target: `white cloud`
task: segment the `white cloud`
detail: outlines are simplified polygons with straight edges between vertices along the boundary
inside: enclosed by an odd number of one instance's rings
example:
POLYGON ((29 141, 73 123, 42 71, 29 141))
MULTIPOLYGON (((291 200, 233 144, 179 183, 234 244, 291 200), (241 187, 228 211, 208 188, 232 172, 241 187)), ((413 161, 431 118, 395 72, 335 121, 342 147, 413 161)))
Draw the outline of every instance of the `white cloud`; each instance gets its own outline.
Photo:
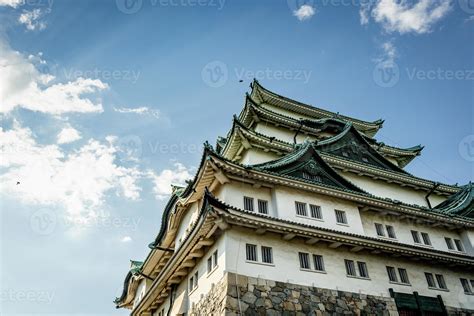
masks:
POLYGON ((58 145, 46 145, 38 143, 30 129, 22 127, 15 121, 13 127, 7 130, 0 128, 0 152, 2 157, 0 164, 2 171, 0 178, 0 192, 6 196, 13 197, 25 204, 33 205, 52 206, 64 209, 66 217, 73 220, 96 217, 101 212, 108 194, 114 192, 118 195, 133 200, 140 198, 140 189, 136 182, 142 177, 142 173, 134 167, 126 168, 115 164, 116 150, 112 143, 103 143, 92 139, 84 146, 69 153, 64 152, 58 145))
POLYGON ((57 137, 57 143, 60 144, 64 144, 73 142, 82 138, 78 130, 75 129, 69 126, 64 128, 60 131, 60 132, 57 137))
POLYGON ((293 14, 293 15, 297 17, 298 20, 302 21, 310 19, 315 13, 316 12, 314 8, 310 5, 304 4, 299 9, 294 11, 293 14))
POLYGON ((123 243, 127 243, 132 241, 132 238, 129 236, 125 236, 119 240, 123 243))
POLYGON ((131 114, 146 115, 150 115, 156 118, 160 118, 160 111, 158 110, 152 109, 148 107, 144 106, 136 108, 128 108, 124 107, 120 108, 115 108, 114 106, 114 111, 121 113, 131 114))
POLYGON ((397 50, 392 41, 384 42, 381 46, 383 53, 380 57, 375 59, 376 64, 377 63, 382 63, 387 66, 389 67, 393 65, 397 56, 397 50))
POLYGON ((450 11, 452 0, 420 0, 413 4, 406 0, 396 1, 398 0, 379 0, 372 11, 372 15, 375 21, 382 24, 385 30, 389 32, 409 33, 411 32, 419 34, 430 32, 433 25, 444 17, 450 11))
MULTIPOLYGON (((108 85, 99 80, 95 80, 86 78, 79 78, 73 81, 62 83, 51 83, 56 78, 49 74, 44 74, 39 71, 35 63, 39 60, 34 56, 25 57, 20 53, 11 49, 7 42, 0 40, 0 113, 7 113, 19 107, 34 111, 58 115, 71 112, 89 113, 92 112, 102 112, 103 108, 100 102, 94 102, 90 99, 83 96, 85 95, 108 89, 108 85)), ((39 58, 41 64, 46 63, 39 58)))
POLYGON ((13 8, 15 8, 19 6, 24 3, 24 0, 0 0, 0 6, 9 6, 13 8))
POLYGON ((43 21, 39 21, 39 19, 43 16, 43 12, 39 9, 35 9, 31 11, 28 11, 24 10, 22 14, 20 16, 18 20, 20 23, 25 25, 27 29, 28 30, 32 31, 37 30, 42 30, 46 28, 46 23, 43 21))
POLYGON ((361 6, 359 12, 360 17, 360 21, 361 25, 365 25, 369 23, 369 18, 371 6, 371 2, 363 2, 365 3, 361 3, 361 6))
POLYGON ((192 179, 191 169, 186 168, 182 163, 176 162, 174 165, 174 169, 169 169, 163 170, 158 176, 152 171, 148 171, 148 177, 152 180, 154 184, 154 188, 153 190, 157 199, 162 200, 166 199, 172 192, 171 185, 173 184, 180 185, 184 186, 186 180, 192 179))

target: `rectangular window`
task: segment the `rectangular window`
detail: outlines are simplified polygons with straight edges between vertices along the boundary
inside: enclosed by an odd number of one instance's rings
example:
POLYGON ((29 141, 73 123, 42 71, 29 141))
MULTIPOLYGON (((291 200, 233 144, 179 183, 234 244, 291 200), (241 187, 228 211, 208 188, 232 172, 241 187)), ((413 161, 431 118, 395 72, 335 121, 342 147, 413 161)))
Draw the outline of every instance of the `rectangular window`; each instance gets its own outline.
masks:
POLYGON ((354 261, 350 260, 345 260, 345 264, 346 270, 347 275, 352 276, 356 276, 356 273, 354 261))
POLYGON ((312 218, 321 219, 322 219, 322 216, 321 207, 317 205, 314 205, 310 204, 310 208, 311 216, 312 218))
POLYGON ((273 262, 272 248, 271 247, 267 247, 263 246, 261 247, 262 257, 262 262, 272 264, 273 262))
POLYGON ((254 210, 254 200, 253 198, 244 196, 244 210, 250 211, 253 212, 254 210))
POLYGON ((400 277, 400 282, 406 284, 410 284, 410 282, 408 277, 407 270, 402 268, 400 268, 398 269, 400 277))
POLYGON ((420 242, 421 244, 420 235, 419 237, 419 232, 417 231, 412 230, 411 232, 414 242, 419 244, 420 242))
POLYGON ((427 245, 431 245, 431 242, 428 234, 423 232, 421 234, 423 241, 424 244, 427 245))
POLYGON ((189 280, 189 291, 191 292, 194 288, 194 277, 191 277, 189 280))
POLYGON ((378 223, 375 223, 376 232, 378 236, 385 236, 384 228, 382 224, 378 223))
POLYGON ((252 244, 246 244, 246 260, 251 261, 257 261, 257 246, 252 244))
POLYGON ((301 269, 310 269, 309 256, 309 255, 310 254, 306 253, 299 252, 299 256, 300 266, 301 269))
POLYGON ((262 214, 268 214, 268 202, 265 200, 260 200, 259 198, 258 203, 258 212, 262 214))
POLYGON ((313 259, 316 272, 317 271, 325 271, 323 257, 320 255, 313 255, 313 259))
POLYGON ((436 286, 433 275, 432 273, 425 273, 425 276, 427 281, 428 287, 435 288, 436 286))
POLYGON ((216 250, 213 254, 213 268, 217 267, 218 257, 218 251, 216 250))
POLYGON ((301 202, 295 202, 296 212, 297 215, 303 216, 307 216, 307 213, 306 204, 301 202))
POLYGON ((457 239, 454 239, 454 244, 455 242, 456 248, 457 250, 463 252, 464 250, 463 246, 461 241, 457 239))
POLYGON ((198 285, 198 271, 196 271, 194 275, 194 287, 195 289, 198 285))
POLYGON ((394 227, 390 225, 386 225, 387 234, 389 238, 391 238, 396 239, 396 235, 395 232, 394 227))
POLYGON ((368 278, 369 276, 367 266, 365 262, 357 262, 358 267, 359 271, 359 276, 364 278, 368 278))
POLYGON ((394 267, 386 266, 388 267, 386 267, 389 279, 392 282, 398 282, 396 271, 394 267))
POLYGON ((445 276, 438 274, 435 275, 438 285, 438 287, 441 289, 447 289, 447 288, 444 277, 445 276))
POLYGON ((449 250, 454 250, 454 247, 453 242, 451 238, 445 237, 445 241, 449 250))
POLYGON ((207 271, 209 274, 212 270, 213 269, 212 256, 208 258, 207 263, 207 271))
POLYGON ((346 224, 347 224, 347 220, 346 213, 347 212, 339 210, 335 210, 336 218, 337 223, 346 224))
POLYGON ((466 279, 461 278, 460 280, 465 293, 472 293, 472 290, 468 280, 466 279))

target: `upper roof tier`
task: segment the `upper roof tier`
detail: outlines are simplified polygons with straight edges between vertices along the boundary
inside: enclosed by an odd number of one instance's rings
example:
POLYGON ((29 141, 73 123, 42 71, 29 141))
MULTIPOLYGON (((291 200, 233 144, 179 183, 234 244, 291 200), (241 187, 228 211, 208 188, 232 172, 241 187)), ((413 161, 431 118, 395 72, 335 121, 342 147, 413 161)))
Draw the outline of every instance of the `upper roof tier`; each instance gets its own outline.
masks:
POLYGON ((372 122, 365 121, 345 116, 309 105, 280 95, 269 90, 260 85, 258 81, 254 79, 253 83, 251 85, 252 90, 250 96, 258 103, 265 103, 292 112, 305 115, 315 119, 333 118, 336 117, 345 121, 351 122, 359 131, 372 138, 382 126, 384 121, 380 119, 372 122))
MULTIPOLYGON (((319 141, 332 135, 338 134, 344 130, 347 123, 351 123, 360 132, 356 125, 350 121, 344 120, 343 116, 314 119, 305 119, 297 118, 275 112, 263 106, 261 106, 253 99, 251 95, 247 95, 245 101, 244 107, 239 116, 239 119, 246 127, 251 128, 253 123, 262 121, 283 126, 291 130, 298 130, 306 134, 315 136, 319 141)), ((381 143, 361 132, 366 141, 385 157, 393 159, 399 167, 403 168, 422 152, 423 146, 419 145, 408 148, 399 148, 381 143)), ((217 142, 221 145, 225 143, 225 139, 221 139, 217 142)))

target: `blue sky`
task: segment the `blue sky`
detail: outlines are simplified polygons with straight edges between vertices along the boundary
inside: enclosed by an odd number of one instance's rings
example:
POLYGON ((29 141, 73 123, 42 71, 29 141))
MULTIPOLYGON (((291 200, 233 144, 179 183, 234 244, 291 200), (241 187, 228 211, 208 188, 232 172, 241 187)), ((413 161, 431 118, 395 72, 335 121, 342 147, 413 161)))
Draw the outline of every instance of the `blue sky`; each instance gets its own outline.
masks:
POLYGON ((116 311, 111 300, 120 293, 129 259, 143 260, 148 252, 147 245, 156 235, 171 183, 181 183, 194 175, 204 141, 214 142, 218 135, 225 135, 231 124, 232 115, 240 112, 250 82, 255 76, 266 87, 278 93, 332 111, 367 120, 385 119, 385 125, 376 138, 388 144, 405 147, 421 144, 426 146, 423 152, 407 169, 414 175, 443 182, 464 184, 473 179, 474 143, 473 119, 474 89, 474 5, 471 0, 363 1, 337 0, 296 1, 138 0, 96 1, 0 0, 0 106, 2 159, 0 165, 1 248, 0 252, 1 314, 52 314, 125 315, 128 311, 116 311))

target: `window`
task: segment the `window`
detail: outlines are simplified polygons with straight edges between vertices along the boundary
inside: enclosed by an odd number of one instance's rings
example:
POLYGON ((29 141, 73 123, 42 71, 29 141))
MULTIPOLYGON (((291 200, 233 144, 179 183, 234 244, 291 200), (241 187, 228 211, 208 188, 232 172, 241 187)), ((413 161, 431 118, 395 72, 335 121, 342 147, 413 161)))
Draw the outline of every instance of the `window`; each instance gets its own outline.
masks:
POLYGON ((364 156, 363 158, 362 156, 362 160, 365 162, 369 162, 368 158, 364 156))
POLYGON ((210 273, 216 266, 217 268, 217 260, 218 256, 217 255, 217 250, 208 258, 207 263, 207 272, 210 273))
POLYGON ((413 231, 413 229, 411 232, 413 239, 415 243, 421 243, 420 237, 418 232, 417 231, 413 231))
POLYGON ((325 271, 323 257, 320 255, 313 255, 313 259, 316 272, 317 271, 325 271))
POLYGON ((310 269, 309 255, 310 254, 306 253, 299 252, 299 256, 300 266, 301 269, 310 269))
POLYGON ((394 267, 392 267, 386 266, 389 279, 392 282, 398 282, 396 271, 394 267))
POLYGON ((337 223, 343 224, 347 224, 347 220, 346 213, 345 211, 337 210, 335 210, 336 218, 337 223))
POLYGON ((254 210, 254 200, 253 198, 244 196, 244 210, 250 211, 253 212, 254 210))
POLYGON ((402 268, 395 269, 394 267, 387 266, 387 272, 390 282, 400 283, 405 284, 410 284, 407 272, 407 270, 402 268), (398 269, 398 273, 400 282, 398 280, 397 271, 398 269))
POLYGON ((314 205, 310 204, 310 208, 311 216, 312 218, 321 219, 322 219, 322 216, 321 207, 317 205, 314 205))
POLYGON ((347 158, 348 156, 349 158, 349 156, 348 152, 343 151, 342 154, 343 156, 347 158))
POLYGON ((213 254, 213 267, 214 269, 217 265, 218 259, 218 251, 216 250, 213 254))
POLYGON ((191 292, 194 288, 194 277, 191 277, 189 280, 189 292, 191 292))
POLYGON ((393 226, 389 225, 386 225, 387 234, 389 238, 391 238, 395 239, 396 237, 395 231, 393 226))
POLYGON ((435 275, 438 285, 438 287, 441 289, 447 289, 446 282, 445 284, 444 276, 439 274, 437 274, 435 275))
POLYGON ((466 279, 461 278, 460 280, 465 293, 473 294, 472 293, 472 291, 469 281, 466 279))
POLYGON ((262 257, 262 262, 272 264, 273 262, 272 249, 271 247, 267 247, 263 246, 261 247, 262 257))
POLYGON ((445 237, 445 239, 447 246, 449 250, 455 250, 454 247, 453 242, 451 238, 445 237))
POLYGON ((246 244, 246 260, 251 261, 257 261, 257 246, 252 244, 246 244))
POLYGON ((425 273, 426 279, 427 279, 428 287, 433 288, 437 288, 447 290, 447 288, 445 280, 443 275, 439 274, 435 274, 435 276, 434 277, 432 273, 425 273))
POLYGON ((399 273, 400 277, 400 282, 406 284, 410 284, 407 272, 407 270, 402 268, 398 268, 399 273))
POLYGON ((425 273, 425 276, 427 281, 428 287, 435 288, 436 286, 435 281, 433 275, 434 274, 429 273, 425 273))
POLYGON ((358 267, 359 271, 359 276, 363 278, 368 278, 369 276, 366 263, 364 262, 357 262, 358 267))
POLYGON ((385 236, 383 225, 378 223, 375 223, 376 232, 378 236, 385 236))
POLYGON ((258 212, 262 214, 268 214, 268 202, 265 200, 260 200, 259 198, 258 203, 258 212))
POLYGON ((454 239, 454 242, 456 246, 456 249, 461 252, 465 251, 464 250, 463 246, 461 241, 457 239, 454 239))
POLYGON ((421 234, 423 241, 424 244, 427 245, 431 245, 431 242, 428 234, 423 232, 421 234))
POLYGON ((297 215, 303 216, 307 216, 307 213, 306 204, 301 202, 295 202, 296 212, 297 215))
POLYGON ((196 271, 194 275, 189 279, 189 292, 193 291, 198 285, 198 271, 196 271))
POLYGON ((208 258, 207 263, 207 272, 210 273, 212 271, 213 267, 212 260, 212 256, 208 258))
POLYGON ((347 275, 352 276, 356 276, 356 272, 355 268, 354 261, 350 260, 345 260, 345 264, 346 270, 347 275))

